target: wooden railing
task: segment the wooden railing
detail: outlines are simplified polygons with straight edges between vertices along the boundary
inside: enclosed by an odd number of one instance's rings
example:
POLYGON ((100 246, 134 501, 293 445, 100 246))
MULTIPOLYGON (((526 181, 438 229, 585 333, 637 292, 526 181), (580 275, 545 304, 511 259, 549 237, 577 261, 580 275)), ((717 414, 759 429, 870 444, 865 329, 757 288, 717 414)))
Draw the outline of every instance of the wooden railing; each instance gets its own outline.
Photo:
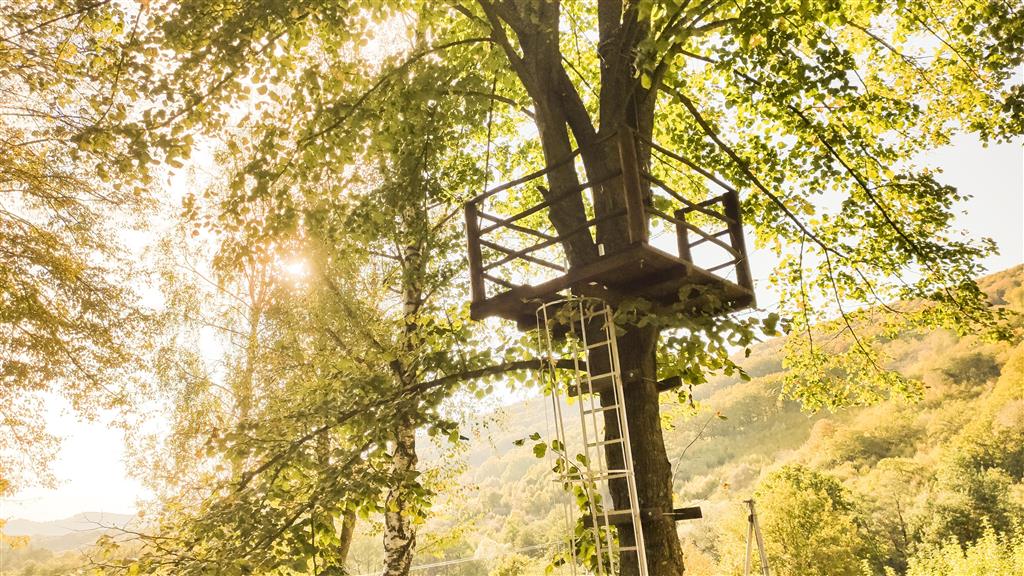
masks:
POLYGON ((581 152, 577 149, 561 161, 493 188, 469 201, 465 207, 472 296, 475 303, 495 296, 495 289, 507 291, 553 279, 568 272, 569 268, 561 243, 579 234, 590 234, 593 239, 597 226, 609 220, 624 216, 623 210, 594 216, 592 188, 622 175, 617 170, 599 182, 586 182, 553 196, 537 190, 548 189, 547 176, 555 170, 575 163, 581 152), (551 220, 552 207, 574 196, 580 197, 590 216, 575 227, 560 234, 554 230, 551 220), (526 206, 521 203, 522 197, 536 196, 537 201, 526 206))
POLYGON ((630 130, 616 133, 621 164, 600 182, 586 182, 556 195, 547 192, 547 177, 552 171, 570 165, 581 175, 578 165, 579 149, 559 162, 491 189, 469 201, 465 207, 472 297, 475 304, 514 290, 542 285, 558 286, 556 280, 571 273, 562 243, 580 234, 589 234, 596 244, 597 226, 614 219, 625 219, 618 225, 628 233, 630 245, 643 244, 670 253, 679 260, 726 279, 734 271, 736 284, 753 290, 743 237, 738 196, 735 190, 721 179, 687 159, 650 141, 637 139, 630 130), (640 145, 661 163, 672 163, 679 169, 688 168, 725 192, 705 200, 693 202, 638 162, 640 145), (572 197, 578 197, 587 212, 586 218, 573 228, 558 234, 551 222, 551 208, 572 197), (593 193, 595 187, 621 177, 622 208, 603 214, 596 214, 593 193), (709 246, 720 256, 720 261, 708 262, 701 259, 709 246), (671 247, 660 246, 666 229, 675 237, 671 247), (705 232, 704 221, 717 227, 713 232, 705 232), (652 240, 652 229, 661 234, 652 240))
POLYGON ((724 191, 720 194, 702 201, 694 202, 645 169, 640 171, 641 176, 648 184, 653 199, 647 202, 648 215, 674 225, 676 238, 676 254, 681 260, 693 263, 705 271, 728 279, 727 270, 732 269, 736 284, 753 291, 753 284, 743 232, 741 211, 738 192, 723 180, 683 156, 666 149, 653 141, 640 139, 648 148, 653 158, 669 165, 671 160, 696 172, 712 185, 724 191), (695 260, 694 249, 703 245, 717 247, 718 261, 695 260), (725 226, 710 233, 686 219, 691 214, 700 215, 714 226, 725 226), (677 207, 670 214, 654 207, 653 196, 662 195, 677 207), (691 240, 691 234, 697 238, 691 240))

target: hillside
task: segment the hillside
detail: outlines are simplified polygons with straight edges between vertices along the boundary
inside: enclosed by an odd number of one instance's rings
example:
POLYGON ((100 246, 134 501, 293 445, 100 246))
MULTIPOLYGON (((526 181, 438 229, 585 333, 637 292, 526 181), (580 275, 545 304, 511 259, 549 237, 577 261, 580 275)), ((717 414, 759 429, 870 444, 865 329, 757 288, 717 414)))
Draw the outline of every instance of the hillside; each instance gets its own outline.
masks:
MULTIPOLYGON (((869 406, 812 414, 780 396, 782 338, 762 343, 741 363, 753 377, 749 382, 720 378, 694 391, 694 409, 665 393, 666 439, 675 469, 674 483, 678 505, 700 504, 705 519, 680 523, 690 575, 739 574, 744 550, 745 515, 741 501, 754 495, 758 499, 772 561, 823 566, 821 574, 861 574, 861 560, 870 574, 882 574, 885 566, 904 574, 912 555, 951 538, 969 542, 985 536, 985 526, 1005 531, 1024 518, 1024 348, 941 332, 902 335, 885 346, 895 368, 927 385, 919 402, 894 399, 869 406), (848 548, 822 548, 824 556, 792 557, 778 544, 794 537, 778 519, 797 516, 801 497, 814 490, 779 486, 779 472, 833 484, 834 501, 807 507, 830 508, 835 515, 817 519, 856 534, 848 548)), ((531 576, 544 574, 547 550, 561 526, 563 494, 550 479, 547 461, 535 458, 529 444, 517 448, 513 442, 534 432, 550 437, 550 398, 534 398, 474 417, 464 432, 473 438, 457 453, 442 444, 423 448, 433 467, 430 475, 444 495, 434 515, 421 530, 417 574, 487 576, 502 566, 509 570, 500 574, 531 576)), ((38 525, 12 520, 6 532, 34 534, 32 548, 7 557, 8 568, 74 561, 52 557, 54 552, 76 548, 99 535, 82 524, 98 520, 94 514, 82 514, 61 522, 38 525)), ((979 281, 994 304, 1024 313, 1024 267, 1018 266, 979 281)), ((363 521, 349 559, 354 575, 378 572, 381 536, 378 525, 363 521)), ((102 518, 106 524, 130 521, 131 517, 102 518)), ((826 538, 818 534, 814 549, 826 538)))
MULTIPOLYGON (((1011 523, 1010 509, 1021 505, 1024 455, 1004 448, 1024 445, 1024 348, 941 332, 908 334, 886 344, 894 367, 926 385, 924 397, 916 403, 897 398, 874 405, 812 414, 780 396, 782 338, 762 343, 742 362, 753 380, 718 379, 693 392, 698 402, 695 411, 664 394, 668 447, 674 461, 677 503, 702 505, 705 519, 680 524, 693 574, 728 574, 739 570, 743 552, 743 500, 756 494, 767 476, 787 464, 825 472, 840 482, 861 515, 875 523, 871 539, 876 568, 886 565, 902 571, 909 555, 921 542, 977 536, 983 524, 1011 523), (962 486, 944 470, 966 458, 988 460, 981 472, 1000 469, 986 486, 962 486), (973 499, 1003 491, 986 509, 973 499), (993 465, 999 458, 1007 470, 993 465)), ((469 450, 461 456, 465 470, 448 484, 457 486, 425 531, 419 564, 464 559, 431 574, 484 574, 503 557, 518 557, 527 574, 543 574, 541 556, 561 518, 561 494, 547 478, 547 462, 534 458, 529 445, 517 449, 512 442, 536 431, 548 437, 550 400, 537 398, 499 410, 495 421, 482 422, 469 450)), ((979 282, 994 304, 1024 313, 1024 267, 1019 266, 984 278, 979 282)), ((357 542, 352 559, 365 572, 372 572, 380 535, 370 531, 357 542)))
POLYGON ((82 565, 81 552, 92 546, 102 535, 112 533, 112 528, 123 528, 132 526, 140 520, 137 516, 104 512, 84 512, 62 519, 42 522, 16 518, 7 521, 3 526, 4 537, 28 537, 28 546, 0 550, 0 574, 62 574, 71 574, 82 565))

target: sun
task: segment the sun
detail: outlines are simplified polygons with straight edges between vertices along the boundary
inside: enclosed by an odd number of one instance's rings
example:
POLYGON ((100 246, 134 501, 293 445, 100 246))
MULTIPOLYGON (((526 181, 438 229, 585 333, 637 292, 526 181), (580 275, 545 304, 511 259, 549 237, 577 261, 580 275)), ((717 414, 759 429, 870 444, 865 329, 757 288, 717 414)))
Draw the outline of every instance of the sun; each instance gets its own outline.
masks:
POLYGON ((309 263, 306 259, 298 256, 291 257, 279 260, 278 267, 282 274, 289 279, 298 282, 307 279, 310 273, 309 263))

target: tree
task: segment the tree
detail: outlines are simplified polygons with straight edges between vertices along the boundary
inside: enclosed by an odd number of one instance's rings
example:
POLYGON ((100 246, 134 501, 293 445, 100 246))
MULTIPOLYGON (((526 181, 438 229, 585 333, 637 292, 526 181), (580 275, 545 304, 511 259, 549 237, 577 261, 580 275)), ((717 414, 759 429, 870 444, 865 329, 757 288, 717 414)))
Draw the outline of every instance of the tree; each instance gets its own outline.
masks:
POLYGON ((872 548, 850 495, 838 480, 825 474, 797 465, 787 465, 767 476, 761 483, 756 494, 758 515, 772 572, 782 575, 857 575, 862 573, 862 563, 871 559, 872 548))
POLYGON ((530 558, 521 554, 513 554, 504 557, 499 562, 489 573, 489 576, 520 576, 525 574, 531 563, 530 558))
MULTIPOLYGON (((561 198, 584 179, 596 183, 599 212, 622 208, 621 182, 611 178, 617 153, 611 135, 629 129, 643 142, 657 139, 692 160, 704 171, 721 175, 743 192, 746 215, 759 241, 786 256, 777 277, 796 334, 790 347, 788 391, 812 407, 868 402, 893 393, 913 394, 915 384, 886 371, 872 340, 909 325, 983 326, 998 332, 998 324, 971 278, 978 273, 977 258, 991 250, 991 244, 959 241, 949 231, 954 206, 963 196, 907 160, 965 130, 992 140, 1020 133, 1021 86, 1007 85, 1022 56, 1020 7, 997 1, 905 3, 776 0, 675 2, 601 0, 596 3, 480 0, 470 3, 287 3, 211 5, 196 1, 153 7, 153 46, 173 51, 168 62, 138 64, 142 74, 161 72, 152 97, 165 105, 147 114, 143 124, 167 156, 186 154, 188 128, 219 129, 242 101, 276 102, 263 113, 265 125, 246 175, 260 192, 277 182, 315 178, 325 166, 353 159, 353 150, 343 145, 359 114, 377 113, 386 121, 402 121, 399 109, 380 105, 384 93, 408 77, 413 63, 437 58, 463 73, 413 97, 430 102, 440 92, 460 92, 482 97, 511 104, 497 115, 519 115, 526 100, 548 173, 547 199, 561 198), (347 56, 373 38, 380 45, 381 31, 407 30, 430 43, 397 48, 357 95, 346 88, 364 81, 347 56), (883 318, 853 308, 855 303, 887 304, 896 299, 931 301, 931 306, 889 310, 883 318), (836 314, 839 319, 823 329, 837 338, 816 337, 809 328, 815 320, 836 314), (579 147, 586 176, 561 161, 579 147), (881 325, 880 330, 861 335, 860 320, 881 325)), ((707 368, 728 368, 726 338, 735 329, 748 339, 743 325, 676 316, 663 322, 631 324, 619 340, 621 367, 641 377, 626 393, 641 507, 654 510, 671 509, 671 476, 659 425, 657 381, 660 369, 683 369, 699 384, 707 368), (661 329, 681 326, 706 333, 701 337, 670 336, 659 341, 661 329), (710 350, 691 344, 711 341, 710 350)), ((682 571, 681 552, 672 521, 656 514, 645 525, 652 572, 674 576, 682 571)), ((554 209, 551 222, 563 235, 587 217, 582 203, 562 201, 554 209)), ((571 265, 585 264, 598 256, 595 240, 579 233, 563 245, 571 265)), ((598 225, 596 242, 611 250, 627 241, 620 221, 598 225)), ((682 187, 699 200, 707 187, 693 183, 682 187)), ((621 507, 625 489, 615 486, 612 499, 621 507)), ((651 161, 641 146, 641 163, 651 161)))
MULTIPOLYGON (((462 100, 444 98, 418 108, 404 106, 402 122, 377 126, 373 117, 362 119, 374 135, 364 143, 366 165, 354 172, 322 170, 320 181, 290 181, 262 191, 247 186, 245 170, 228 171, 229 184, 186 199, 186 214, 200 234, 214 234, 213 284, 230 306, 212 325, 233 345, 223 357, 231 416, 218 421, 211 434, 187 421, 183 435, 204 444, 205 460, 194 468, 214 471, 201 486, 195 511, 172 499, 159 532, 142 536, 150 546, 137 565, 146 570, 174 569, 177 573, 278 569, 341 570, 350 544, 355 511, 384 514, 386 563, 389 573, 407 573, 412 560, 416 530, 429 508, 433 492, 417 462, 416 431, 421 428, 459 442, 456 426, 439 409, 454 387, 469 380, 468 391, 484 393, 489 375, 538 367, 537 361, 521 361, 516 345, 495 352, 477 343, 457 292, 462 238, 454 217, 462 209, 448 198, 449 183, 477 175, 471 156, 454 146, 472 123, 445 123, 462 100), (283 269, 296 260, 307 270, 297 285, 291 285, 283 269), (344 194, 331 193, 334 186, 344 187, 344 194)), ((246 155, 254 141, 242 137, 227 141, 225 152, 231 159, 246 155)), ((195 388, 186 376, 177 384, 185 399, 195 398, 195 388)), ((428 69, 408 91, 436 85, 428 69)), ((203 384, 211 390, 222 387, 214 380, 203 384)))
POLYGON ((35 481, 46 481, 56 442, 40 417, 46 396, 63 397, 82 415, 93 415, 100 409, 122 409, 131 401, 134 359, 132 337, 144 329, 144 317, 130 283, 136 271, 129 264, 112 216, 131 222, 147 204, 147 197, 130 187, 117 187, 109 182, 119 166, 130 172, 131 161, 102 142, 112 123, 125 119, 126 104, 118 82, 125 51, 128 15, 112 3, 24 2, 16 0, 0 6, 0 248, 0 492, 1 496, 35 481))

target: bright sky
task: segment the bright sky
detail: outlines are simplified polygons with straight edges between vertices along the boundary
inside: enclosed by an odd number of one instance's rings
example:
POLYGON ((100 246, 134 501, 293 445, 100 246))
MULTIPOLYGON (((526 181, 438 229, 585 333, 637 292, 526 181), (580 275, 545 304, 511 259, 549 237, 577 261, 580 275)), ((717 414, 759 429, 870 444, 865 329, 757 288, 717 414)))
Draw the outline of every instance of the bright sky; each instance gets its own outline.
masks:
MULTIPOLYGON (((108 427, 102 422, 87 423, 79 421, 61 406, 54 404, 46 416, 52 430, 65 438, 60 454, 53 464, 54 472, 60 483, 56 489, 32 489, 0 501, 0 518, 25 518, 38 521, 60 519, 85 511, 130 513, 136 510, 136 500, 146 497, 142 485, 130 477, 124 461, 125 450, 121 433, 108 427)), ((988 270, 997 271, 1024 262, 1024 153, 1022 142, 985 148, 972 138, 960 138, 951 146, 936 151, 927 157, 928 163, 945 169, 941 180, 975 196, 963 209, 959 222, 973 237, 984 236, 994 238, 1002 253, 986 260, 988 270)), ((752 258, 754 277, 763 281, 771 272, 771 258, 758 258, 752 258)))

